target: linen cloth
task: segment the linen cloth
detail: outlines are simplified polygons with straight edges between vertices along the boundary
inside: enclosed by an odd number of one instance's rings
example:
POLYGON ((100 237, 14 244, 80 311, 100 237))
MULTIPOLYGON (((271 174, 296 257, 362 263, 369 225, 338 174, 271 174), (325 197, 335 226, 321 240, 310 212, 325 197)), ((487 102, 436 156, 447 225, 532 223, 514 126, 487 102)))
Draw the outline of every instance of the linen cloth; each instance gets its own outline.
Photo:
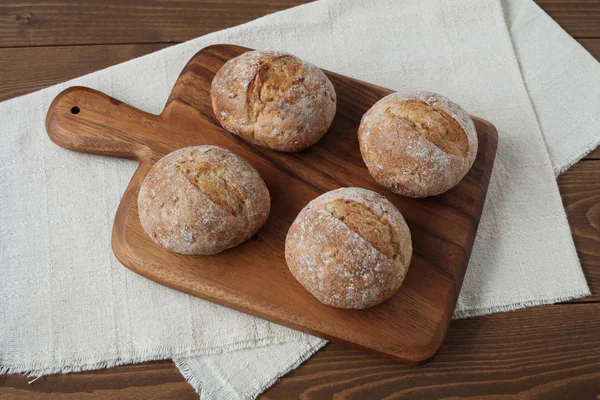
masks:
POLYGON ((156 359, 174 358, 181 371, 204 399, 252 398, 321 347, 325 341, 179 293, 140 277, 119 264, 110 250, 111 226, 118 203, 137 162, 69 152, 49 142, 43 123, 49 103, 62 89, 74 85, 90 86, 146 111, 159 114, 180 71, 191 56, 201 48, 214 43, 231 43, 256 48, 288 51, 323 68, 393 89, 424 89, 442 93, 462 105, 469 112, 492 121, 499 131, 499 146, 484 211, 455 315, 459 318, 578 298, 590 294, 577 256, 554 177, 598 145, 600 138, 600 65, 531 0, 368 0, 322 0, 265 17, 247 24, 221 31, 55 86, 0 104, 0 320, 0 372, 37 375, 85 370, 156 359))

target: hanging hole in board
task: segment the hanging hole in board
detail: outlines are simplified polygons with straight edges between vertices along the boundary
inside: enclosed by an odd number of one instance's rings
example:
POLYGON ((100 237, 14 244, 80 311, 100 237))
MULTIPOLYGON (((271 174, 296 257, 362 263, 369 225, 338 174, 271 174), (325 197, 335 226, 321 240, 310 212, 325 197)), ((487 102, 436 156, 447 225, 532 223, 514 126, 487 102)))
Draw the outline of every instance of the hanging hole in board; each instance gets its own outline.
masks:
POLYGON ((74 114, 78 114, 80 112, 80 108, 76 106, 75 106, 71 108, 71 113, 74 114))

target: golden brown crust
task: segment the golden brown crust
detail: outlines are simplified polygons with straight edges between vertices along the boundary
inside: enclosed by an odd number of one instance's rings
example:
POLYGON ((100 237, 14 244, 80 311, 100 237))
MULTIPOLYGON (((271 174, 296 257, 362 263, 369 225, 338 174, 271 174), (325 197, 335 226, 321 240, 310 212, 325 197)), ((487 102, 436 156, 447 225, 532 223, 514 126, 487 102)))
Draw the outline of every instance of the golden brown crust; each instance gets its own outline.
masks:
POLYGON ((462 108, 443 96, 428 92, 395 93, 385 97, 378 102, 363 116, 358 133, 362 156, 371 174, 377 182, 395 192, 410 197, 423 197, 440 194, 455 186, 466 174, 474 162, 477 151, 477 137, 474 125, 469 116, 462 108))
POLYGON ((142 183, 138 197, 138 206, 140 219, 143 229, 154 242, 161 246, 183 254, 214 254, 242 243, 256 233, 267 219, 270 208, 270 197, 264 182, 256 170, 242 158, 227 150, 214 146, 199 146, 180 149, 165 156, 155 164, 142 183))
POLYGON ((330 81, 320 69, 289 54, 269 51, 250 51, 228 61, 218 72, 212 82, 211 89, 211 98, 214 114, 225 129, 238 135, 252 143, 275 150, 291 152, 299 151, 314 144, 325 134, 335 116, 336 104, 335 91, 330 81))
POLYGON ((393 295, 399 288, 406 274, 412 255, 412 246, 410 232, 400 212, 384 197, 374 192, 358 188, 343 188, 326 193, 310 202, 299 214, 287 233, 285 254, 288 267, 297 280, 322 303, 336 307, 362 309, 381 303, 393 295))

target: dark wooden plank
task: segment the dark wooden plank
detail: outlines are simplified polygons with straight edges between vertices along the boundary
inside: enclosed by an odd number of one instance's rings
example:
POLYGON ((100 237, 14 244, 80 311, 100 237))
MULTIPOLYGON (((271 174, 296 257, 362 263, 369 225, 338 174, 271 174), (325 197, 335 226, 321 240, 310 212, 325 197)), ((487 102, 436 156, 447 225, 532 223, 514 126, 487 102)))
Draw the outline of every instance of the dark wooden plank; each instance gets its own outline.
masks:
POLYGON ((600 37, 600 1, 596 0, 535 0, 542 9, 543 9, 571 35, 577 38, 595 38, 600 37))
POLYGON ((590 54, 600 61, 600 39, 598 38, 588 38, 586 39, 577 39, 578 42, 586 49, 590 52, 590 54))
MULTIPOLYGON (((590 52, 590 54, 600 61, 600 38, 593 38, 589 39, 578 39, 578 41, 584 48, 590 52)), ((600 160, 600 147, 599 147, 586 156, 584 159, 593 159, 600 160)), ((600 19, 600 11, 596 13, 597 18, 600 19)), ((594 0, 599 4, 600 4, 600 0, 594 0)))
POLYGON ((185 41, 212 32, 247 22, 270 13, 308 2, 308 0, 229 0, 219 1, 201 0, 197 1, 187 0, 162 1, 158 0, 96 0, 90 1, 66 0, 53 2, 34 0, 17 0, 0 2, 0 47, 88 44, 149 43, 157 42, 168 43, 185 41))
POLYGON ((573 236, 576 248, 581 261, 588 284, 592 292, 592 296, 574 301, 579 302, 600 302, 600 160, 591 160, 577 163, 558 178, 559 187, 573 236))
POLYGON ((167 399, 198 400, 198 395, 190 385, 185 380, 172 361, 159 361, 147 363, 128 365, 119 367, 81 373, 51 375, 43 377, 28 385, 29 379, 22 375, 0 375, 0 400, 17 399, 35 399, 39 400, 54 399, 78 399, 89 400, 112 399, 127 400, 150 399, 167 399))
MULTIPOLYGON (((197 0, 177 0, 166 2, 155 0, 95 0, 91 1, 65 0, 53 2, 34 0, 16 0, 0 2, 0 47, 35 46, 85 44, 111 44, 165 42, 169 43, 185 41, 215 31, 240 24, 270 13, 308 2, 309 0, 228 0, 221 1, 197 0)), ((538 0, 539 4, 574 37, 600 37, 600 3, 596 0, 581 1, 553 0, 538 0)))
POLYGON ((15 48, 8 48, 0 49, 0 101, 5 100, 22 95, 83 75, 156 51, 168 46, 170 44, 135 44, 129 45, 68 46, 63 47, 15 48))
POLYGON ((310 359, 297 369, 284 377, 262 396, 262 400, 300 398, 307 400, 336 398, 351 399, 493 399, 596 399, 600 392, 600 327, 600 304, 574 304, 559 306, 546 306, 452 322, 448 336, 440 352, 433 361, 422 366, 409 367, 387 360, 331 344, 310 359))
MULTIPOLYGON (((431 363, 421 366, 405 366, 390 360, 331 344, 279 381, 263 395, 261 399, 330 399, 336 396, 341 399, 372 399, 387 398, 430 399, 458 398, 465 399, 596 399, 600 391, 600 320, 600 304, 570 304, 559 306, 546 306, 452 322, 448 336, 440 352, 431 363)), ((36 399, 40 400, 61 398, 102 399, 136 399, 197 398, 193 390, 183 379, 172 362, 163 361, 77 374, 46 376, 29 385, 22 375, 0 376, 0 399, 36 399)))
POLYGON ((584 156, 584 160, 600 160, 600 147, 597 148, 586 156, 585 158, 584 156))

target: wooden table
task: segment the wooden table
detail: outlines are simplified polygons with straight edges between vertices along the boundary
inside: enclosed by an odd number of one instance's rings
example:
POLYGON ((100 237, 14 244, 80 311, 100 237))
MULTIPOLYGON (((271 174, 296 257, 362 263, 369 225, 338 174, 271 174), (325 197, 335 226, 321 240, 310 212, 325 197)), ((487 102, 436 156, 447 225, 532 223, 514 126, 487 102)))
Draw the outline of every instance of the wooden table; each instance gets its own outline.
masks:
MULTIPOLYGON (((263 395, 264 399, 389 398, 433 399, 446 398, 513 399, 600 399, 600 148, 559 177, 559 185, 578 253, 593 296, 564 304, 545 306, 452 322, 447 339, 435 361, 423 366, 409 367, 378 357, 330 344, 294 371, 283 378, 263 395)), ((0 0, 0 101, 31 92, 210 32, 239 24, 272 12, 306 2, 302 0, 188 0, 162 1, 156 0, 60 1, 0 0)), ((0 399, 8 398, 147 399, 180 398, 197 400, 197 395, 170 361, 160 361, 84 373, 43 377, 30 386, 22 375, 0 376, 0 399)), ((600 0, 538 0, 538 4, 596 57, 600 60, 600 0)))

